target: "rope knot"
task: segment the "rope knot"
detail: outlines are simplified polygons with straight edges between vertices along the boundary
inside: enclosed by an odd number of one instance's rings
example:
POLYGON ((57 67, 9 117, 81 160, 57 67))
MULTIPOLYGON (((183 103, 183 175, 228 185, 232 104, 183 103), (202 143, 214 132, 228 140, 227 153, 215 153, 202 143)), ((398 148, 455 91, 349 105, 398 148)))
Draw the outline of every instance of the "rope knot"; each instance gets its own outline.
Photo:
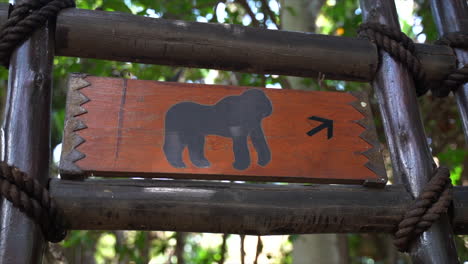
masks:
POLYGON ((48 190, 44 187, 35 179, 29 176, 15 167, 8 165, 5 161, 0 161, 0 195, 9 201, 22 212, 37 223, 40 227, 46 240, 53 242, 59 242, 64 239, 67 233, 67 228, 68 224, 65 219, 63 213, 57 206, 54 199, 51 198, 48 190))
POLYGON ((402 252, 406 252, 412 240, 431 227, 434 222, 439 219, 441 215, 447 212, 452 200, 452 186, 450 178, 450 173, 448 169, 444 167, 440 167, 434 170, 433 175, 429 182, 427 183, 422 192, 413 202, 409 207, 407 211, 398 225, 395 235, 394 245, 402 252))
POLYGON ((415 46, 412 40, 399 30, 391 28, 383 24, 367 22, 369 23, 363 23, 359 26, 358 33, 358 37, 368 39, 375 43, 379 49, 382 49, 392 56, 396 60, 405 65, 412 74, 416 85, 416 92, 418 96, 424 95, 428 90, 429 85, 428 85, 425 72, 419 59, 415 54, 415 46))
MULTIPOLYGON (((395 59, 407 67, 412 74, 415 81, 417 96, 422 96, 430 89, 433 95, 439 97, 444 97, 468 81, 468 65, 466 64, 447 75, 442 82, 431 83, 427 80, 425 72, 419 59, 416 55, 415 46, 412 40, 399 30, 377 23, 368 22, 360 25, 358 32, 358 36, 371 41, 376 44, 379 49, 383 49, 395 59)), ((439 39, 435 44, 443 45, 447 45, 453 48, 457 48, 468 49, 468 34, 460 32, 452 32, 439 39)))
POLYGON ((9 16, 9 18, 0 29, 0 63, 6 67, 8 67, 11 54, 17 46, 27 39, 33 32, 44 25, 48 19, 56 17, 60 10, 70 7, 75 7, 75 4, 73 0, 40 0, 38 1, 30 1, 14 6, 9 16))

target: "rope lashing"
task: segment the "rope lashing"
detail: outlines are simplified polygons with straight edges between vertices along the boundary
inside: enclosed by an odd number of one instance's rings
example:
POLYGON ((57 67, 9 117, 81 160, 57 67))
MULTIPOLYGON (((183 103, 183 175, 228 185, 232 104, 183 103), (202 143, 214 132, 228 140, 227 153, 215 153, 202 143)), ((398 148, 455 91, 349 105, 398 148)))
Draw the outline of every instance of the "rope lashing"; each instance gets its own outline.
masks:
MULTIPOLYGON (((361 24, 358 30, 358 37, 367 39, 375 43, 377 47, 384 50, 388 53, 396 60, 405 65, 412 74, 415 81, 417 96, 422 96, 430 89, 433 95, 439 97, 444 97, 461 85, 468 82, 468 65, 464 65, 446 76, 444 80, 439 83, 429 83, 423 68, 419 59, 416 55, 413 41, 398 29, 391 28, 382 24, 369 22, 361 24)), ((459 32, 455 32, 446 35, 435 43, 437 44, 448 45, 454 48, 468 48, 468 34, 459 32)))
POLYGON ((416 238, 425 231, 430 228, 433 223, 440 218, 441 215, 447 212, 452 200, 452 186, 450 178, 450 173, 448 169, 444 167, 440 167, 435 170, 433 175, 429 182, 427 183, 422 192, 413 202, 409 207, 399 224, 395 233, 394 245, 401 251, 403 252, 407 251, 412 240, 416 238))
POLYGON ((67 224, 62 210, 57 205, 53 198, 51 198, 48 190, 35 179, 29 176, 15 167, 8 165, 5 161, 0 161, 0 195, 10 201, 13 205, 39 225, 46 240, 54 243, 59 242, 64 239, 67 233, 67 224))
POLYGON ((429 89, 426 79, 426 75, 418 58, 415 54, 415 47, 413 41, 402 32, 382 24, 374 23, 362 23, 358 30, 359 38, 367 39, 375 43, 379 49, 383 49, 388 53, 396 60, 405 65, 412 74, 416 85, 416 92, 418 96, 424 95, 429 89))
MULTIPOLYGON (((441 83, 440 88, 432 91, 435 96, 442 97, 448 96, 451 91, 455 91, 458 87, 468 82, 468 64, 464 64, 459 68, 456 69, 449 74, 444 79, 441 83)), ((446 45, 452 48, 467 49, 468 51, 468 33, 458 32, 453 32, 445 35, 435 42, 435 44, 442 45, 446 45)))
POLYGON ((61 9, 75 6, 74 0, 38 0, 36 1, 30 1, 14 6, 9 16, 9 18, 0 29, 0 62, 3 66, 8 67, 11 54, 16 47, 31 36, 34 31, 44 25, 48 19, 55 18, 61 9))

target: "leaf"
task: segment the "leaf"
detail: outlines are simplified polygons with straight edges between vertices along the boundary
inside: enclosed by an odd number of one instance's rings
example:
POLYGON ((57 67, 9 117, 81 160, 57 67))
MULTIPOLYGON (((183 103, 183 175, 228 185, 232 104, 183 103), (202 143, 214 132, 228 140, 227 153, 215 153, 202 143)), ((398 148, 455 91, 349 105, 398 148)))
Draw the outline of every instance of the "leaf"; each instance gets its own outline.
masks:
POLYGON ((444 152, 440 153, 439 153, 438 157, 442 165, 452 167, 456 167, 462 165, 465 157, 468 153, 468 150, 460 149, 449 149, 444 152))
POLYGON ((122 1, 118 0, 104 0, 102 6, 103 9, 106 10, 116 11, 128 13, 132 14, 132 12, 130 8, 122 1))

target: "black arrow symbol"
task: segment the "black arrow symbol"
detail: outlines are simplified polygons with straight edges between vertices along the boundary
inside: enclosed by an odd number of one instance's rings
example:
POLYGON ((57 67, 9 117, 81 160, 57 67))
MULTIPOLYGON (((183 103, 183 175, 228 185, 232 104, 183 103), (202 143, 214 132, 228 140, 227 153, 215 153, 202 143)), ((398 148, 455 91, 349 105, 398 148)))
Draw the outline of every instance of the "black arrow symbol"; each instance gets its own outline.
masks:
POLYGON ((331 139, 333 136, 333 120, 331 120, 314 116, 312 116, 307 119, 312 120, 322 122, 322 124, 307 132, 308 137, 309 136, 312 136, 317 133, 326 128, 328 128, 327 133, 328 139, 331 139))

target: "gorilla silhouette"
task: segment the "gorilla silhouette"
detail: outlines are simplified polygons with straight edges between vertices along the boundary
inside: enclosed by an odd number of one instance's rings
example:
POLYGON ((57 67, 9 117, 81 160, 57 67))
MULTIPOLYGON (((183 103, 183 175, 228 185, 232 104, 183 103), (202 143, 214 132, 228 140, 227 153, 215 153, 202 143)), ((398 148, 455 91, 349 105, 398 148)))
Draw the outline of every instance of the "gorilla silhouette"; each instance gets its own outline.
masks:
POLYGON ((272 112, 272 103, 262 90, 256 89, 250 89, 237 96, 227 96, 214 105, 204 105, 192 102, 183 102, 175 104, 167 111, 165 119, 165 136, 163 149, 167 160, 175 168, 186 168, 182 158, 183 149, 187 146, 192 164, 200 168, 207 168, 211 166, 204 154, 205 135, 215 135, 232 138, 233 144, 234 159, 233 167, 238 170, 246 170, 251 163, 247 140, 249 136, 258 155, 258 165, 265 166, 271 161, 271 153, 260 123, 264 118, 270 116, 272 112))

